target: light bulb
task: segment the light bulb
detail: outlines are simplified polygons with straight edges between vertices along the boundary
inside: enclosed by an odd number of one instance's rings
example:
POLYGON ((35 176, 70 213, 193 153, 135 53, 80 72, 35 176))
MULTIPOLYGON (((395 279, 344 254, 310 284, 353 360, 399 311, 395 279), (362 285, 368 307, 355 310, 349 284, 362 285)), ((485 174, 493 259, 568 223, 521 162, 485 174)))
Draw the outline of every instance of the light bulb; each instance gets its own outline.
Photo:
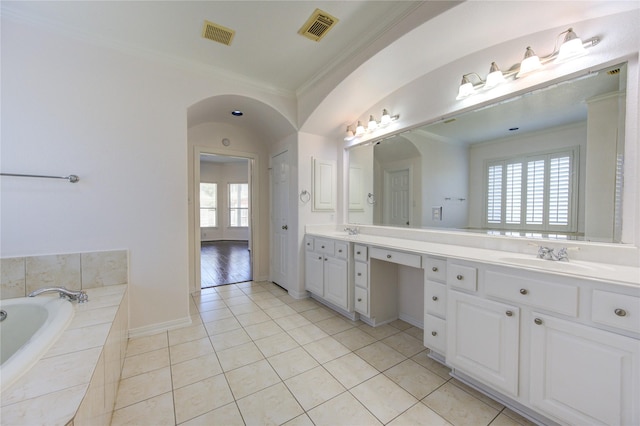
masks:
POLYGON ((492 62, 489 73, 486 78, 485 87, 487 88, 491 88, 505 82, 505 79, 503 74, 500 70, 495 62, 492 62))
POLYGON ((532 47, 527 47, 525 53, 524 58, 520 65, 520 69, 518 72, 517 76, 520 77, 532 72, 542 67, 542 65, 539 58, 531 48, 532 47))
POLYGON ((367 128, 368 131, 372 131, 376 129, 378 127, 378 123, 377 122, 374 118, 373 115, 370 115, 367 128))

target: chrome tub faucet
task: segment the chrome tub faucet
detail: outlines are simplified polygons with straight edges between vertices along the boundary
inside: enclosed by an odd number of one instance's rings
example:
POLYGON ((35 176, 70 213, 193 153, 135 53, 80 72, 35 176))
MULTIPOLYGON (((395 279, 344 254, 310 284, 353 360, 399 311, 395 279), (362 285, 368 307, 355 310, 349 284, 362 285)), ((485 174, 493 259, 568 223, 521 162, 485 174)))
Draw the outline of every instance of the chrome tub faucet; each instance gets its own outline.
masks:
POLYGON ((29 294, 28 297, 34 297, 41 294, 45 293, 54 292, 58 292, 61 297, 67 297, 71 301, 75 300, 79 303, 83 303, 89 301, 88 296, 86 292, 82 290, 78 291, 69 290, 64 287, 49 287, 47 288, 42 288, 34 291, 29 294))

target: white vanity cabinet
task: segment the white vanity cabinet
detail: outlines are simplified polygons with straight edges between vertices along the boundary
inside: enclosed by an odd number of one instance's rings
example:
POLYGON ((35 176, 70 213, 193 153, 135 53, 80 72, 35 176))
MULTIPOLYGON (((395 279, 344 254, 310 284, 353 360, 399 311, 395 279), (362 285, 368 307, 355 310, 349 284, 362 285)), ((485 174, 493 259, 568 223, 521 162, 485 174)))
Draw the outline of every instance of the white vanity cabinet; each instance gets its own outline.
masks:
POLYGON ((369 279, 368 274, 369 270, 368 257, 368 247, 360 244, 354 244, 353 254, 354 262, 354 267, 355 301, 354 303, 355 311, 367 317, 369 316, 369 279))
POLYGON ((446 279, 446 260, 428 256, 423 259, 425 274, 424 303, 424 345, 433 352, 435 352, 443 357, 446 352, 446 320, 447 302, 446 279))
POLYGON ((353 310, 352 296, 353 290, 350 285, 349 274, 349 243, 342 241, 306 235, 305 240, 305 287, 307 291, 348 312, 353 310))

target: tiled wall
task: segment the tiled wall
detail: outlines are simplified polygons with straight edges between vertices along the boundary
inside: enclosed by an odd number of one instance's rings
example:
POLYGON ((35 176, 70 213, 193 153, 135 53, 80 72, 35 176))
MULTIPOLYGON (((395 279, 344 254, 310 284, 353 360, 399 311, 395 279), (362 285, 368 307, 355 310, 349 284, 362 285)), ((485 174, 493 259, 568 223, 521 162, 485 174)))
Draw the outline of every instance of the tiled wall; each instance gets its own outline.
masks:
POLYGON ((24 297, 31 292, 43 287, 65 287, 71 290, 78 290, 113 285, 126 284, 128 280, 128 265, 127 250, 37 256, 0 259, 0 299, 24 297))

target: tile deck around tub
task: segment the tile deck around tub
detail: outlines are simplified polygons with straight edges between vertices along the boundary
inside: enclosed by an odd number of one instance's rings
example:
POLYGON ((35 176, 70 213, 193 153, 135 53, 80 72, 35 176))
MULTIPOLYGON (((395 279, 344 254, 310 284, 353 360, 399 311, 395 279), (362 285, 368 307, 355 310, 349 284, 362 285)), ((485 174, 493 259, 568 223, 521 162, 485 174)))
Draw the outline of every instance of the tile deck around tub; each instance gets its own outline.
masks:
POLYGON ((295 300, 279 287, 268 282, 248 282, 203 290, 191 299, 192 326, 130 340, 117 399, 112 425, 259 425, 272 424, 305 425, 527 425, 531 423, 517 414, 450 377, 448 369, 429 358, 420 338, 422 331, 401 320, 375 329, 359 321, 350 321, 311 299, 295 300))

